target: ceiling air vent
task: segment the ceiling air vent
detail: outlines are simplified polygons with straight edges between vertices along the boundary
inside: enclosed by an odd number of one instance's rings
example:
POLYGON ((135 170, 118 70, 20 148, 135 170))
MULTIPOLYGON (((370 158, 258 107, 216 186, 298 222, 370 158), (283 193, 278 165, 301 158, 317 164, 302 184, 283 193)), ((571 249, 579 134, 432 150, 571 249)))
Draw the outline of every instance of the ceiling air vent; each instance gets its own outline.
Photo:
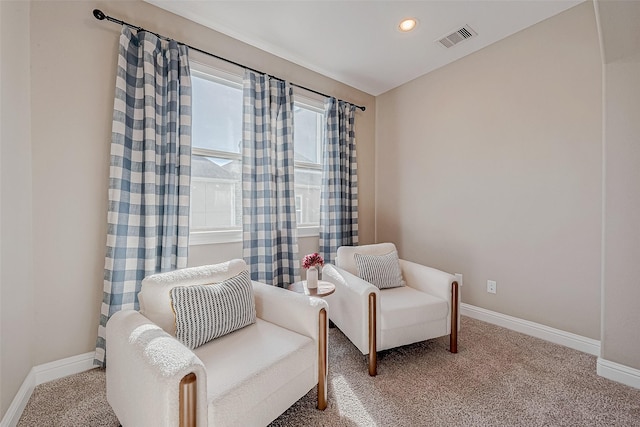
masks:
POLYGON ((459 43, 465 40, 477 35, 477 34, 469 25, 465 25, 465 26, 436 41, 446 48, 450 48, 459 43))

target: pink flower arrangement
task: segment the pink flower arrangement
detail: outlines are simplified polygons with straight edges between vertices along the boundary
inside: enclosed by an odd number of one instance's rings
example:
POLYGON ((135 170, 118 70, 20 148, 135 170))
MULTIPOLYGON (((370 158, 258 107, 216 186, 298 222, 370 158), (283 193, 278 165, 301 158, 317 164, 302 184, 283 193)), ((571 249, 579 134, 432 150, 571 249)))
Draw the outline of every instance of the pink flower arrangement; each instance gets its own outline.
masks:
POLYGON ((312 267, 324 266, 324 261, 322 257, 317 253, 312 253, 314 254, 309 254, 305 256, 304 256, 302 265, 304 269, 308 269, 312 267))

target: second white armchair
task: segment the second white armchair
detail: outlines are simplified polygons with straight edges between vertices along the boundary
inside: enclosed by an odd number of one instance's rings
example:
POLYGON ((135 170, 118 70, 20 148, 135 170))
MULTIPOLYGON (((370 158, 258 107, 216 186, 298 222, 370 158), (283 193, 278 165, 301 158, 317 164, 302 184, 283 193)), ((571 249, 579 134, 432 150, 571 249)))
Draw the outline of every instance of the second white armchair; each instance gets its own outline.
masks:
POLYGON ((457 335, 459 328, 460 291, 455 276, 436 269, 403 260, 398 260, 395 246, 392 242, 354 247, 345 246, 338 248, 335 266, 328 264, 323 268, 323 280, 333 283, 337 291, 325 298, 329 305, 329 317, 360 351, 364 355, 368 355, 369 374, 374 377, 377 373, 377 352, 450 334, 450 351, 457 354, 457 335), (401 273, 403 282, 387 284, 387 278, 401 273), (378 286, 364 280, 360 276, 366 277, 378 286))

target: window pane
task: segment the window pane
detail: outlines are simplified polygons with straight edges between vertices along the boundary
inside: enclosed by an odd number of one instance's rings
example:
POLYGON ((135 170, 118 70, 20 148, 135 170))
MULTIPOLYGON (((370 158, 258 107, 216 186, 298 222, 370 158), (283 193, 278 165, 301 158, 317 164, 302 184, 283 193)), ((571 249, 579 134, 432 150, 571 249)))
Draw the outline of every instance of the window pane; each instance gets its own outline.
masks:
POLYGON ((323 133, 322 120, 323 114, 296 104, 294 110, 294 124, 295 128, 294 133, 295 161, 319 164, 321 164, 320 151, 322 140, 322 131, 323 133))
POLYGON ((295 184, 297 225, 319 225, 320 211, 320 202, 321 180, 322 173, 320 169, 312 168, 296 167, 295 172, 295 184))
POLYGON ((241 87, 233 87, 196 76, 192 76, 192 147, 240 153, 242 134, 242 104, 243 100, 241 87))
POLYGON ((191 201, 191 231, 201 231, 221 229, 238 229, 242 227, 241 161, 192 155, 191 201))

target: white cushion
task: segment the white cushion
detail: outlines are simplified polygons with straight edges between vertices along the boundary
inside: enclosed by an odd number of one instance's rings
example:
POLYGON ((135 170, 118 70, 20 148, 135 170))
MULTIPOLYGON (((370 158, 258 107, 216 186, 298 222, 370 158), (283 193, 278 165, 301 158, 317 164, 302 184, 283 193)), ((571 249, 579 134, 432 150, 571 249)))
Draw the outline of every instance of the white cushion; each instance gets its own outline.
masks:
POLYGON ((170 334, 176 336, 175 316, 172 310, 170 298, 170 290, 176 286, 188 286, 218 283, 235 276, 247 269, 246 263, 240 258, 223 263, 198 267, 187 268, 170 272, 156 274, 147 277, 142 281, 141 290, 138 296, 140 304, 140 313, 170 334))
POLYGON ((421 292, 406 286, 382 290, 380 297, 381 328, 386 330, 409 326, 441 319, 446 317, 448 313, 448 304, 446 300, 421 292))
POLYGON ((252 324, 256 322, 256 310, 252 283, 248 271, 244 270, 238 275, 219 283, 207 285, 177 286, 171 289, 170 293, 172 307, 175 314, 176 328, 176 338, 189 348, 194 349, 211 340, 252 324))
POLYGON ((338 248, 336 256, 336 266, 345 270, 357 276, 358 272, 354 257, 355 253, 366 255, 384 255, 396 250, 394 243, 380 243, 376 244, 359 246, 343 246, 338 248))
POLYGON ((260 404, 271 397, 275 391, 288 387, 289 383, 298 383, 297 378, 303 375, 310 376, 308 392, 318 380, 313 378, 317 373, 317 347, 312 339, 257 318, 256 323, 207 343, 193 351, 205 366, 207 374, 207 397, 209 408, 209 425, 243 425, 239 420, 252 419, 254 410, 264 410, 260 404))

